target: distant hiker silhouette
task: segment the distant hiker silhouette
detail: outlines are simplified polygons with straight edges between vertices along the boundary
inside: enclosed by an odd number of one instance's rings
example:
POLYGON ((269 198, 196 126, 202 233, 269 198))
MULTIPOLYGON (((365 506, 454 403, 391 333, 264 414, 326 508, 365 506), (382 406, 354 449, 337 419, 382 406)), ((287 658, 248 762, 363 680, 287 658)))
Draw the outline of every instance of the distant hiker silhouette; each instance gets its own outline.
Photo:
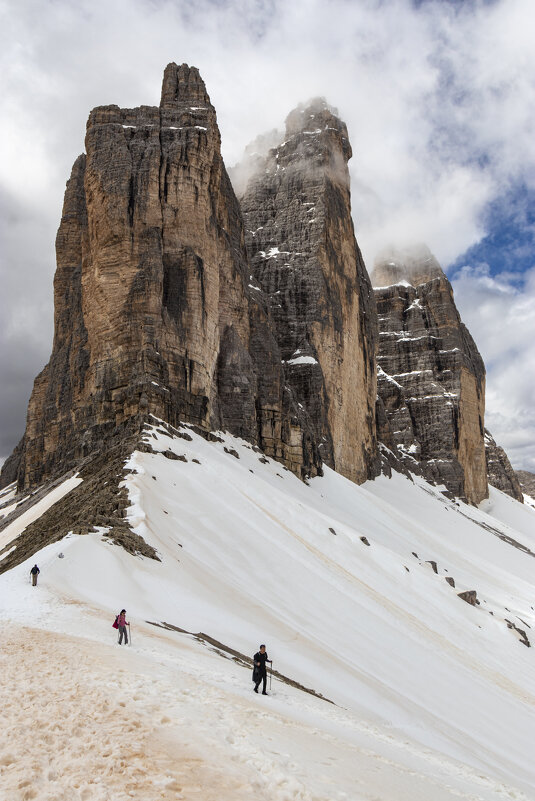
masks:
POLYGON ((129 624, 126 620, 126 610, 122 609, 120 613, 116 619, 119 635, 118 644, 121 645, 123 640, 123 634, 124 636, 124 644, 127 645, 128 641, 127 627, 129 624))
POLYGON ((254 663, 252 680, 255 684, 254 691, 258 694, 258 688, 261 682, 263 682, 263 687, 262 694, 267 695, 266 689, 267 683, 267 673, 266 662, 272 662, 268 657, 265 644, 259 646, 259 651, 255 654, 253 659, 254 663))
POLYGON ((30 572, 32 584, 32 586, 37 586, 37 577, 40 572, 40 570, 37 565, 36 563, 31 569, 30 572))

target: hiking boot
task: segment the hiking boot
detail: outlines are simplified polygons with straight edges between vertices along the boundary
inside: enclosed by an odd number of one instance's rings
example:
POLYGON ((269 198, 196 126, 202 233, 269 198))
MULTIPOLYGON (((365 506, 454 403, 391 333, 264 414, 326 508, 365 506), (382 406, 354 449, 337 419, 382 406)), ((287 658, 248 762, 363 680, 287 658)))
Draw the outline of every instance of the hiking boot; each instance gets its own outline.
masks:
POLYGON ((268 695, 268 694, 265 690, 264 692, 263 690, 262 695, 268 695))
POLYGON ((258 688, 256 687, 254 687, 254 692, 257 693, 258 693, 258 688))

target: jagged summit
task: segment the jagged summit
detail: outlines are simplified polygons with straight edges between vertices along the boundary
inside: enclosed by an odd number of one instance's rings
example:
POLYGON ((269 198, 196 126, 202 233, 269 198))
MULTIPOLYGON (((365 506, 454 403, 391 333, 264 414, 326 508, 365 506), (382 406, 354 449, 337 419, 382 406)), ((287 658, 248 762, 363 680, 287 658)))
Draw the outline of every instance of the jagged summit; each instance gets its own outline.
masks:
POLYGON ((241 200, 246 192, 250 179, 254 182, 262 171, 297 169, 301 170, 306 169, 311 174, 316 169, 323 170, 330 163, 333 168, 330 174, 330 178, 349 184, 349 174, 346 168, 346 162, 352 157, 352 152, 346 124, 339 118, 337 110, 321 97, 300 104, 289 113, 285 121, 285 130, 273 129, 258 136, 247 145, 241 160, 230 169, 230 176, 238 196, 241 200))
POLYGON ((328 103, 327 99, 322 96, 317 96, 311 98, 304 102, 300 102, 295 108, 291 110, 287 116, 285 121, 287 132, 290 134, 309 126, 308 119, 310 115, 317 114, 326 113, 333 117, 339 118, 339 112, 337 108, 328 103))
POLYGON ((199 70, 195 67, 191 67, 186 64, 178 65, 172 61, 165 68, 162 85, 160 108, 175 108, 181 104, 194 102, 203 105, 212 105, 204 82, 200 75, 199 70))
POLYGON ((286 128, 285 142, 280 145, 277 151, 279 158, 286 159, 289 163, 295 159, 309 156, 315 151, 314 162, 321 162, 326 159, 336 159, 341 154, 345 163, 351 158, 352 152, 346 125, 338 116, 337 110, 328 104, 324 98, 314 98, 305 104, 301 104, 288 115, 285 122, 286 128))

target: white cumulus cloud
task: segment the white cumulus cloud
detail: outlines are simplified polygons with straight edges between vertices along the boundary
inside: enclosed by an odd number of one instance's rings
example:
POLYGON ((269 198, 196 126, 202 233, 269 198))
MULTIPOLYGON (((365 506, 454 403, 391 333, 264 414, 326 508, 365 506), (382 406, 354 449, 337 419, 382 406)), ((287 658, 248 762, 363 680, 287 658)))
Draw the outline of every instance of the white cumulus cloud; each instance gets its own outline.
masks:
POLYGON ((535 472, 535 267, 525 272, 520 282, 517 274, 503 273, 492 277, 486 264, 462 267, 453 278, 456 303, 478 346, 487 368, 486 405, 486 424, 496 440, 506 451, 514 467, 535 472))

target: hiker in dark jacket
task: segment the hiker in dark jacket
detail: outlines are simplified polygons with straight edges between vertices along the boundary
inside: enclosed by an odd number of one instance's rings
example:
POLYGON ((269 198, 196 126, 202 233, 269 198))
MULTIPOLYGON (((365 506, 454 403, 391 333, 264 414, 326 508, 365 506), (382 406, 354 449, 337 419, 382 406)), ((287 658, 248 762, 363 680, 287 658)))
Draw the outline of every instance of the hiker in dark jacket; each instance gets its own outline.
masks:
POLYGON ((129 624, 126 620, 126 610, 122 609, 117 619, 118 628, 119 632, 119 637, 118 644, 120 645, 122 644, 123 636, 124 634, 125 645, 128 644, 127 628, 126 628, 129 624))
POLYGON ((254 655, 253 682, 255 682, 254 692, 258 693, 258 688, 262 680, 263 684, 263 689, 262 694, 267 695, 266 689, 267 683, 267 673, 266 662, 272 662, 268 657, 265 644, 261 644, 258 652, 254 655))
POLYGON ((40 570, 37 565, 38 564, 35 564, 30 571, 31 578, 32 582, 32 586, 36 586, 37 584, 37 577, 40 572, 40 570))

